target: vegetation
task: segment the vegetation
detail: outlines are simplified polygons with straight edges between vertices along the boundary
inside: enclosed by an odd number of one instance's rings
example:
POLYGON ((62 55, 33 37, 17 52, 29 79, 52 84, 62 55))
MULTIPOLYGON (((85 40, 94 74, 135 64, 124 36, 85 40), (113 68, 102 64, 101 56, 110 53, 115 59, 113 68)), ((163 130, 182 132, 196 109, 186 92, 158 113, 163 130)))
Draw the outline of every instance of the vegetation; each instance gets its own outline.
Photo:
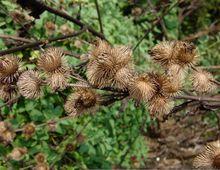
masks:
POLYGON ((212 152, 219 149, 219 140, 207 146, 207 151, 197 157, 192 164, 192 159, 206 142, 218 140, 220 126, 219 70, 220 22, 220 5, 218 0, 189 0, 185 1, 179 0, 166 1, 162 0, 131 0, 125 1, 110 0, 51 0, 47 1, 9 0, 1 0, 0 5, 0 95, 1 99, 0 130, 0 169, 98 169, 139 168, 170 168, 209 167, 219 168, 218 152, 212 152), (212 159, 208 157, 211 153, 212 159))

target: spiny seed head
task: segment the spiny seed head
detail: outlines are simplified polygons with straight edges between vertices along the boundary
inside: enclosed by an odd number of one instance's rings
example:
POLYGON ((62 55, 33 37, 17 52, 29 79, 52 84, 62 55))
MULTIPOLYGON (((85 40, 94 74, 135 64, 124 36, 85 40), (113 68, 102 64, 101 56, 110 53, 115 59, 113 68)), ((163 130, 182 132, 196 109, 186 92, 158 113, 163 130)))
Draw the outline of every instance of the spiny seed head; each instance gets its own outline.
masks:
POLYGON ((217 87, 213 81, 214 81, 214 79, 211 73, 208 72, 203 70, 197 70, 199 71, 194 71, 192 75, 192 82, 194 90, 199 93, 212 93, 217 87))
POLYGON ((26 124, 23 128, 23 135, 26 136, 24 137, 28 139, 32 137, 34 134, 36 130, 36 126, 32 123, 30 123, 26 124))
POLYGON ((156 94, 160 95, 167 96, 167 97, 177 95, 180 90, 182 86, 182 82, 177 78, 168 77, 168 76, 164 74, 154 73, 150 73, 148 74, 150 78, 155 85, 156 89, 156 94))
POLYGON ((38 67, 42 70, 49 74, 53 73, 64 72, 67 70, 69 70, 69 68, 67 64, 67 61, 62 50, 58 48, 49 48, 45 50, 38 59, 37 64, 38 67))
POLYGON ((150 78, 147 74, 143 74, 139 76, 138 76, 130 83, 129 90, 130 96, 136 100, 137 102, 144 101, 148 101, 152 98, 156 91, 156 87, 154 83, 153 83, 150 78))
POLYGON ((94 43, 94 44, 90 52, 89 52, 91 56, 93 59, 99 56, 104 53, 109 53, 110 49, 111 51, 111 47, 106 41, 99 39, 97 39, 94 43))
POLYGON ((15 148, 14 148, 10 154, 8 156, 9 158, 17 161, 21 160, 23 157, 27 152, 27 148, 23 147, 17 147, 15 148))
POLYGON ((84 88, 77 88, 75 92, 70 95, 67 100, 65 106, 65 110, 69 113, 73 115, 76 115, 83 114, 83 112, 88 111, 95 107, 95 106, 97 103, 97 95, 93 90, 84 88))
POLYGON ((42 93, 41 88, 42 80, 41 80, 38 72, 31 70, 30 70, 22 73, 19 78, 17 83, 18 89, 21 95, 27 98, 31 99, 38 98, 41 94, 42 93))
POLYGON ((0 97, 2 100, 7 101, 17 96, 17 90, 15 86, 14 85, 6 84, 0 84, 0 97))
POLYGON ((39 153, 35 156, 35 160, 37 164, 44 163, 46 162, 46 159, 44 154, 43 153, 39 153))
POLYGON ((193 166, 196 168, 216 169, 219 169, 220 167, 220 141, 214 141, 216 142, 212 142, 206 145, 202 152, 197 156, 196 157, 193 162, 193 166))
POLYGON ((14 82, 17 81, 18 77, 19 77, 20 61, 18 58, 12 55, 7 55, 3 56, 0 60, 0 82, 3 83, 9 83, 9 84, 14 82))
POLYGON ((166 41, 158 44, 154 47, 152 49, 149 53, 154 61, 158 62, 160 64, 166 68, 172 64, 177 64, 181 66, 181 67, 190 66, 190 65, 195 64, 196 61, 198 56, 197 55, 195 46, 191 43, 189 43, 181 41, 166 41))
POLYGON ((52 90, 54 91, 59 90, 63 90, 67 87, 68 83, 68 77, 70 76, 69 72, 64 72, 66 73, 54 73, 49 76, 48 83, 52 90))
POLYGON ((149 102, 149 109, 150 113, 152 116, 157 115, 161 115, 168 114, 173 107, 173 102, 167 98, 163 96, 159 95, 155 95, 149 102))
POLYGON ((6 145, 7 145, 7 144, 12 142, 15 136, 14 130, 12 128, 11 124, 7 122, 0 122, 1 127, 0 130, 0 142, 1 142, 6 145))
POLYGON ((125 79, 120 77, 122 73, 126 70, 129 70, 129 72, 132 72, 133 68, 133 66, 131 58, 131 49, 125 46, 120 46, 113 48, 109 49, 105 52, 101 53, 95 57, 91 57, 91 58, 87 66, 87 76, 90 83, 98 87, 119 86, 116 88, 120 88, 120 87, 124 88, 124 84, 125 79), (124 70, 120 70, 124 68, 126 68, 124 70), (120 80, 117 78, 121 78, 120 80))
POLYGON ((153 60, 166 67, 167 66, 172 62, 172 56, 174 45, 175 44, 174 41, 166 41, 162 42, 154 46, 149 52, 149 53, 151 56, 153 60))

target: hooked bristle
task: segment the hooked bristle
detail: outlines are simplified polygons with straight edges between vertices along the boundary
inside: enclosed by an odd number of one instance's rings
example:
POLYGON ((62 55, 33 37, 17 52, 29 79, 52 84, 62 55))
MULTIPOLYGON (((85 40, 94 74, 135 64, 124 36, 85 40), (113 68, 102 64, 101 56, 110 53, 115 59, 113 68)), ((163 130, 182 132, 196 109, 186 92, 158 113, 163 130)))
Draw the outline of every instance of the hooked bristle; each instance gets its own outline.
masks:
POLYGON ((142 101, 146 102, 150 100, 156 92, 156 88, 155 84, 151 81, 150 77, 146 74, 142 74, 144 75, 137 76, 130 84, 129 89, 130 96, 136 100, 139 104, 142 101))
POLYGON ((38 72, 32 70, 28 70, 28 71, 23 72, 19 78, 17 83, 18 89, 21 95, 27 98, 32 99, 40 97, 42 92, 41 89, 42 80, 41 80, 38 72))
POLYGON ((208 72, 203 70, 197 70, 193 72, 192 77, 192 82, 194 90, 199 93, 212 93, 217 87, 215 83, 214 82, 213 83, 214 79, 211 73, 208 72))
POLYGON ((220 167, 220 141, 214 141, 216 142, 212 142, 206 145, 202 152, 197 156, 196 157, 193 162, 193 166, 196 168, 203 168, 212 169, 210 168, 219 169, 220 167))
POLYGON ((42 70, 49 74, 56 73, 60 73, 65 72, 70 69, 67 63, 67 61, 64 54, 62 50, 58 48, 49 48, 45 50, 38 59, 37 64, 38 67, 42 70))
POLYGON ((164 67, 167 68, 172 64, 177 64, 183 67, 194 65, 198 57, 195 46, 191 43, 189 43, 181 41, 166 41, 158 44, 150 50, 149 54, 150 54, 153 60, 160 64, 164 67))
POLYGON ((170 99, 163 96, 157 95, 155 95, 149 102, 149 107, 150 115, 152 116, 157 115, 155 116, 159 115, 162 116, 160 115, 168 114, 170 112, 173 107, 174 103, 170 99))
POLYGON ((3 101, 7 101, 11 99, 16 97, 17 95, 17 90, 15 86, 14 85, 6 84, 0 84, 0 99, 5 100, 3 101))
MULTIPOLYGON (((93 85, 101 88, 104 87, 109 87, 116 86, 116 88, 120 88, 124 89, 126 88, 125 81, 131 81, 129 80, 124 80, 126 79, 122 77, 124 74, 125 70, 129 70, 125 72, 131 73, 133 69, 133 64, 131 58, 132 53, 130 48, 129 48, 125 46, 120 46, 118 47, 110 48, 110 46, 106 52, 101 53, 95 57, 92 57, 89 62, 87 66, 87 75, 89 82, 93 85)), ((130 78, 129 74, 125 76, 128 78, 130 78)))
POLYGON ((67 85, 68 87, 68 77, 71 75, 67 72, 65 73, 55 73, 49 76, 48 81, 49 86, 50 86, 53 91, 59 90, 63 90, 66 89, 67 85))
POLYGON ((18 78, 20 73, 19 71, 20 67, 20 60, 16 57, 12 55, 7 55, 3 56, 0 60, 0 82, 3 83, 8 83, 10 84, 16 81, 17 81, 18 78))
POLYGON ((71 93, 67 100, 64 107, 66 111, 72 115, 76 116, 82 114, 87 111, 90 112, 91 112, 92 108, 94 108, 96 105, 98 100, 98 96, 97 95, 92 89, 82 88, 76 88, 75 92, 71 93))

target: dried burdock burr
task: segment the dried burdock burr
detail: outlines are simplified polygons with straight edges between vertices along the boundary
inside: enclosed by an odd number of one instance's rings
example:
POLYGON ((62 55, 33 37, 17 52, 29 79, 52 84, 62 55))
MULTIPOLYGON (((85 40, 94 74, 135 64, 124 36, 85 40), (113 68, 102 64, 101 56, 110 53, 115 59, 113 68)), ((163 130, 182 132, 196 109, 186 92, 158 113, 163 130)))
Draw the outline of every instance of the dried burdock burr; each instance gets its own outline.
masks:
POLYGON ((219 140, 210 143, 206 145, 202 152, 197 156, 195 158, 193 162, 193 166, 196 168, 214 169, 220 169, 220 142, 219 140))
POLYGON ((208 72, 200 69, 201 70, 197 70, 193 71, 192 76, 192 82, 194 90, 199 93, 212 93, 217 87, 215 83, 214 82, 213 83, 214 79, 211 73, 208 72))
POLYGON ((111 49, 111 47, 106 41, 99 39, 98 39, 92 44, 94 44, 92 48, 89 53, 91 55, 92 59, 94 59, 103 54, 103 53, 107 53, 108 54, 111 49))
POLYGON ((53 47, 45 50, 38 59, 37 64, 38 68, 44 71, 48 74, 57 73, 61 73, 65 72, 70 69, 67 63, 67 61, 64 54, 62 50, 58 48, 53 48, 53 47))
POLYGON ((2 57, 1 56, 0 63, 0 82, 2 83, 6 83, 10 84, 17 81, 18 78, 20 73, 20 60, 16 57, 12 55, 6 55, 2 57))
POLYGON ((27 152, 27 148, 23 147, 16 147, 16 149, 15 147, 9 155, 8 153, 8 157, 11 159, 18 161, 20 161, 27 152))
POLYGON ((68 86, 68 82, 69 72, 65 72, 61 73, 57 72, 59 73, 54 73, 49 76, 47 82, 48 80, 48 85, 50 86, 53 91, 59 90, 63 90, 68 86))
POLYGON ((97 50, 93 49, 90 53, 91 53, 87 67, 87 75, 89 82, 93 85, 101 88, 104 87, 115 87, 123 90, 127 88, 127 83, 131 80, 133 71, 133 65, 131 57, 132 56, 132 52, 130 48, 125 46, 111 47, 102 41, 98 44, 102 44, 104 43, 104 45, 99 45, 97 50))
POLYGON ((35 156, 35 160, 37 164, 45 163, 46 162, 46 158, 44 154, 43 153, 39 153, 35 156))
POLYGON ((65 110, 70 114, 74 116, 75 116, 85 113, 83 112, 87 112, 91 113, 97 104, 98 100, 98 96, 92 89, 82 88, 77 88, 67 99, 66 103, 65 104, 65 110))
POLYGON ((14 132, 14 131, 10 123, 9 122, 5 122, 1 121, 0 124, 0 142, 1 142, 6 145, 9 143, 11 143, 16 135, 14 132))
POLYGON ((17 96, 17 87, 15 85, 11 84, 2 84, 1 82, 0 87, 0 98, 5 101, 7 101, 17 96))
POLYGON ((26 124, 23 128, 23 135, 26 136, 24 137, 28 139, 32 137, 34 134, 36 130, 36 126, 32 123, 30 123, 26 124))
POLYGON ((155 95, 149 102, 149 107, 150 115, 153 116, 155 115, 156 117, 157 115, 161 116, 165 114, 168 114, 170 112, 174 105, 173 101, 168 98, 161 95, 155 95))
POLYGON ((42 92, 41 89, 42 81, 40 77, 38 72, 37 71, 29 70, 24 72, 20 75, 20 76, 17 83, 18 89, 21 95, 27 98, 32 99, 40 97, 42 92))
POLYGON ((191 43, 189 43, 181 41, 166 41, 158 44, 149 51, 149 53, 154 61, 155 61, 160 64, 164 67, 167 68, 172 64, 177 64, 183 67, 189 66, 194 65, 198 57, 195 46, 191 43))
POLYGON ((145 101, 146 102, 150 100, 156 92, 156 88, 155 84, 151 81, 149 76, 147 75, 149 74, 141 74, 143 75, 136 76, 132 82, 130 83, 129 88, 129 93, 131 97, 132 98, 136 100, 139 104, 141 101, 145 101))

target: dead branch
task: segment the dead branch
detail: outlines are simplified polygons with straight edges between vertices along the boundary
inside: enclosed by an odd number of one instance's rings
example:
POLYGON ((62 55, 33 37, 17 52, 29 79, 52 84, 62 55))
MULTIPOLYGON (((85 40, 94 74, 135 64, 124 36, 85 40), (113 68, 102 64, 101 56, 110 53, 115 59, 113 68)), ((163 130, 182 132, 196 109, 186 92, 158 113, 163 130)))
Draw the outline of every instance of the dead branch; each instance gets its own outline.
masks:
POLYGON ((11 35, 0 34, 0 38, 7 39, 11 39, 16 41, 20 41, 26 43, 30 43, 34 41, 29 39, 24 38, 11 35))

